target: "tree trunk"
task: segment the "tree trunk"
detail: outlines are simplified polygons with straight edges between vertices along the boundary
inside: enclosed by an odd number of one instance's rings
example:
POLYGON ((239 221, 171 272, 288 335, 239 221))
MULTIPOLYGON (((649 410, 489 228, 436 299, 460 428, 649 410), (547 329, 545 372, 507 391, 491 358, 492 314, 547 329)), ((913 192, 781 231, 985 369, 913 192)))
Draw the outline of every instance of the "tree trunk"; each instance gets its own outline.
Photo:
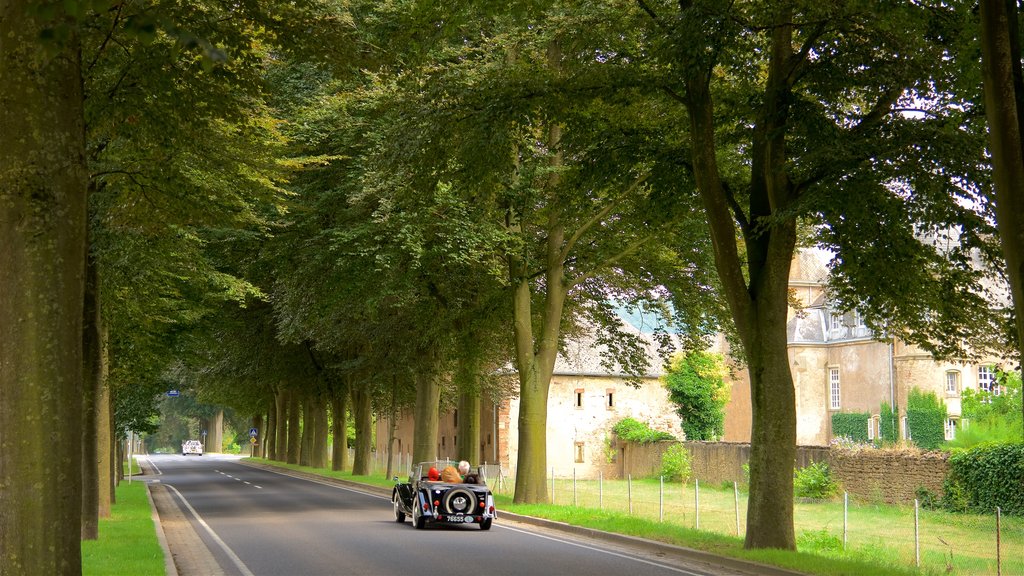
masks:
POLYGON ((274 461, 285 462, 288 460, 288 400, 286 391, 275 391, 275 404, 277 429, 275 435, 275 451, 273 457, 274 461))
POLYGON ((314 415, 313 400, 311 396, 304 395, 301 400, 302 417, 301 430, 301 446, 300 451, 299 464, 303 466, 311 466, 312 461, 313 445, 314 423, 313 425, 314 415))
POLYGON ((333 446, 332 451, 332 470, 337 471, 347 470, 348 464, 347 427, 348 393, 346 391, 341 393, 335 393, 332 403, 333 446))
POLYGON ((98 487, 98 518, 109 518, 111 514, 111 506, 113 502, 114 482, 112 475, 114 454, 112 401, 108 379, 110 361, 109 356, 109 341, 107 327, 101 323, 100 339, 101 349, 101 378, 100 385, 97 391, 97 432, 96 436, 98 467, 97 483, 98 487))
POLYGON ((413 457, 413 464, 437 460, 437 444, 439 420, 439 408, 441 388, 432 371, 416 372, 416 401, 414 409, 413 457))
POLYGON ((480 441, 481 431, 481 401, 478 389, 462 392, 459 397, 458 408, 459 417, 457 450, 460 457, 474 464, 482 462, 480 441))
POLYGON ((1024 135, 1024 81, 1021 68, 1021 51, 1017 18, 1017 3, 1012 0, 982 0, 980 4, 983 84, 985 109, 989 127, 989 146, 992 157, 994 180, 994 200, 996 216, 1014 308, 1018 351, 1024 356, 1024 135))
POLYGON ((353 408, 356 427, 355 452, 352 475, 365 476, 372 474, 372 465, 371 461, 372 453, 372 431, 373 427, 371 397, 366 390, 356 388, 352 390, 353 408))
POLYGON ((0 574, 81 574, 82 470, 82 358, 87 170, 85 164, 84 121, 80 48, 76 27, 68 18, 49 22, 44 13, 64 14, 62 3, 10 0, 0 5, 0 232, 0 382, 0 574), (55 26, 60 39, 40 40, 55 26))
POLYGON ((269 460, 277 460, 276 449, 277 417, 277 410, 276 393, 267 408, 266 430, 263 442, 263 456, 269 460))
POLYGON ((512 267, 515 290, 513 304, 513 324, 517 367, 520 385, 519 442, 514 503, 545 503, 549 501, 546 478, 546 453, 547 407, 550 382, 558 349, 559 332, 566 291, 561 253, 565 230, 555 222, 549 227, 547 243, 547 263, 543 317, 539 335, 535 343, 532 325, 531 290, 525 265, 516 261, 512 267))
POLYGON ((313 428, 312 467, 322 469, 327 469, 328 447, 328 427, 327 404, 322 396, 318 394, 314 399, 313 406, 313 428))
POLYGON ((99 447, 98 440, 100 391, 103 387, 102 366, 102 348, 100 328, 99 291, 95 262, 86 256, 87 265, 84 298, 82 349, 83 355, 83 415, 81 441, 82 445, 82 517, 81 539, 86 540, 98 539, 99 501, 100 495, 99 472, 99 447))
POLYGON ((287 463, 292 464, 299 464, 301 448, 300 425, 300 399, 298 393, 291 391, 287 391, 288 421, 287 444, 287 463))
MULTIPOLYGON (((251 422, 251 427, 257 430, 256 442, 252 443, 250 439, 251 452, 251 456, 258 458, 263 458, 263 449, 266 439, 266 432, 264 424, 264 419, 262 414, 258 414, 253 416, 251 422)), ((243 447, 242 449, 244 454, 245 447, 243 447)))

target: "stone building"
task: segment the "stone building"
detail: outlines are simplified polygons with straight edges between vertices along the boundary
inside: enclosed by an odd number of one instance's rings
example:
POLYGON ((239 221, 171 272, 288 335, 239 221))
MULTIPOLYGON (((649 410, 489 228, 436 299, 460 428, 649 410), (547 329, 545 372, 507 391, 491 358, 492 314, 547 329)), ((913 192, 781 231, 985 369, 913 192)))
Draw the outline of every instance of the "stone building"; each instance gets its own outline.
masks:
MULTIPOLYGON (((557 358, 549 392, 547 432, 547 463, 557 476, 570 476, 574 473, 580 478, 612 477, 620 469, 616 463, 621 449, 615 445, 611 428, 625 417, 631 417, 659 430, 671 433, 681 439, 683 435, 679 419, 660 380, 662 363, 653 340, 627 321, 626 328, 646 339, 650 368, 636 384, 628 382, 628 376, 616 366, 611 371, 601 365, 600 347, 590 338, 567 343, 564 353, 557 358)), ((501 463, 503 470, 514 472, 518 456, 518 435, 519 397, 514 397, 495 405, 485 399, 482 403, 480 444, 483 463, 501 463)), ((438 458, 462 459, 456 452, 459 418, 457 410, 446 410, 440 417, 437 445, 438 458)), ((411 450, 413 427, 411 413, 402 413, 396 429, 396 452, 402 453, 407 463, 411 450)), ((377 453, 386 451, 387 421, 377 424, 377 453)))
MULTIPOLYGON (((790 308, 788 326, 789 357, 797 399, 797 444, 802 445, 827 445, 832 438, 832 415, 837 412, 866 412, 870 414, 868 437, 873 438, 878 435, 881 403, 896 405, 900 414, 900 436, 906 438, 905 408, 909 391, 915 388, 925 392, 933 392, 947 407, 946 437, 951 440, 962 416, 961 397, 964 389, 993 390, 998 359, 991 358, 979 363, 947 361, 939 361, 926 351, 898 340, 881 338, 866 327, 859 312, 836 310, 826 297, 825 288, 829 255, 821 250, 802 250, 797 255, 791 268, 790 285, 795 300, 800 306, 790 308)), ((725 441, 749 442, 751 418, 748 377, 745 372, 736 370, 730 403, 726 409, 725 441)))

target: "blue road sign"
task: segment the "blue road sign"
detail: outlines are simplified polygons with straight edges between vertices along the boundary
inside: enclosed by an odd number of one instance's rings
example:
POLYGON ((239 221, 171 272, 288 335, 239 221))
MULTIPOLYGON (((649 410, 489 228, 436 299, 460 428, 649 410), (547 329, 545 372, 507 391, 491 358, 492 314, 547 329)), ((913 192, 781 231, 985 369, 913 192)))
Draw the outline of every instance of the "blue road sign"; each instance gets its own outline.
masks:
POLYGON ((249 436, 252 437, 256 437, 258 434, 258 429, 254 427, 249 429, 249 436))
POLYGON ((180 394, 179 390, 174 389, 167 391, 167 396, 172 397, 178 397, 180 394))

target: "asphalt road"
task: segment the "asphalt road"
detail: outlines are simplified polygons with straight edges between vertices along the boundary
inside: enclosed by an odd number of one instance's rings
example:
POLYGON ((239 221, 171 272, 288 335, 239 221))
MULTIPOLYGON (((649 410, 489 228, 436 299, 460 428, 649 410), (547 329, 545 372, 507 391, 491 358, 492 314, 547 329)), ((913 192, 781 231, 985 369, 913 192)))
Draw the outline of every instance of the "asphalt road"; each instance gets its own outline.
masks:
POLYGON ((415 531, 408 520, 396 524, 390 499, 379 495, 307 480, 239 464, 235 457, 215 455, 196 456, 154 455, 149 458, 160 475, 151 478, 167 486, 227 575, 392 575, 499 576, 504 575, 663 576, 729 574, 736 570, 662 559, 656 554, 514 522, 502 521, 501 512, 490 531, 482 531, 476 526, 433 527, 415 531))

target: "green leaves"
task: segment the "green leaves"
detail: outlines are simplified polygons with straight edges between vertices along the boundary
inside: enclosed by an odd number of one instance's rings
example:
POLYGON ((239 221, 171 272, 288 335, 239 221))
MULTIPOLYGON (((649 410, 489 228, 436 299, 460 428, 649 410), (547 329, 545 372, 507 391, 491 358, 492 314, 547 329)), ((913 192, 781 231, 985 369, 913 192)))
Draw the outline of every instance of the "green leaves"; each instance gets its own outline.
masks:
POLYGON ((724 380, 726 373, 723 357, 719 354, 704 352, 692 351, 673 359, 663 380, 668 391, 670 400, 676 405, 687 440, 715 440, 721 437, 724 431, 724 409, 729 399, 729 389, 724 380))

